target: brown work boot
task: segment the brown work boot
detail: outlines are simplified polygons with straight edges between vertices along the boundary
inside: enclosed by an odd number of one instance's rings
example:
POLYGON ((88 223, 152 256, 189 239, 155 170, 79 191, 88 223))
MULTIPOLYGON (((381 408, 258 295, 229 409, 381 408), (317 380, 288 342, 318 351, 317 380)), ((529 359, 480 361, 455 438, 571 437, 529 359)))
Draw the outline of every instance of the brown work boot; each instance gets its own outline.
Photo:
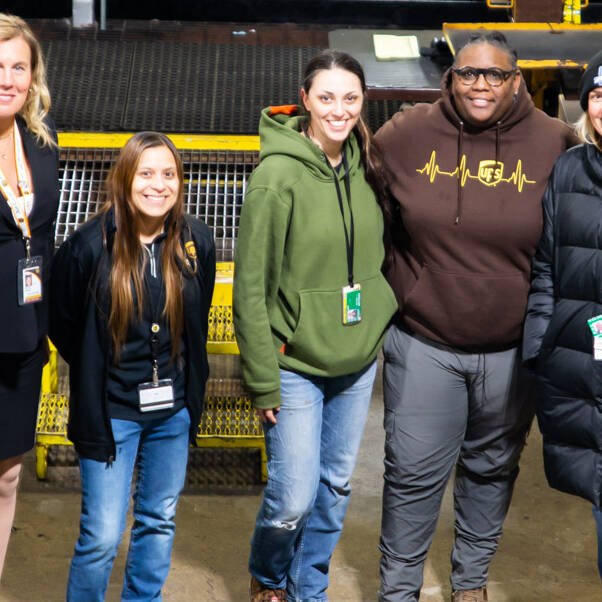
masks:
POLYGON ((272 589, 259 582, 255 577, 251 576, 251 579, 249 589, 249 594, 250 602, 286 602, 287 598, 286 590, 280 589, 272 589))
POLYGON ((487 594, 487 590, 485 586, 483 588, 467 590, 460 590, 452 592, 451 602, 487 602, 488 599, 487 594))

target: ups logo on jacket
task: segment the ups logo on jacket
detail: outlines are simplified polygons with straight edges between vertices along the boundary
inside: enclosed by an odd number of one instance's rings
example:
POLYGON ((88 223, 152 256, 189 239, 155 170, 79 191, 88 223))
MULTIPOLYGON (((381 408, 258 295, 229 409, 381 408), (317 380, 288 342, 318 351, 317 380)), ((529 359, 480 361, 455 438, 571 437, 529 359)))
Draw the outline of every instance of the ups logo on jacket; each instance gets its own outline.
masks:
POLYGON ((478 180, 486 186, 495 186, 502 180, 504 165, 502 162, 493 160, 484 160, 479 163, 478 174, 478 180))
POLYGON ((459 165, 453 171, 446 171, 439 164, 437 158, 437 152, 433 150, 428 161, 422 169, 416 169, 417 173, 425 175, 432 184, 438 176, 444 176, 459 180, 462 187, 466 185, 467 180, 476 180, 485 186, 494 187, 502 183, 509 183, 515 186, 520 193, 526 184, 536 184, 536 181, 529 179, 523 171, 522 160, 518 159, 514 170, 508 177, 504 178, 504 170, 505 166, 503 162, 492 160, 484 160, 480 161, 476 174, 473 174, 467 164, 467 160, 466 155, 462 155, 459 165))

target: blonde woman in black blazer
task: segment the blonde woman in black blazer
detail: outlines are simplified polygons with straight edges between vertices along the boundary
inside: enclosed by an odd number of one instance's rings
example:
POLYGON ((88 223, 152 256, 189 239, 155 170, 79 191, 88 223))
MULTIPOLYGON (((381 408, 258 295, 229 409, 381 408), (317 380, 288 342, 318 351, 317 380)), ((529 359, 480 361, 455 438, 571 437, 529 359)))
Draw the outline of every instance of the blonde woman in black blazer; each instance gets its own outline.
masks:
POLYGON ((0 576, 2 571, 15 510, 17 485, 24 453, 33 447, 42 368, 46 360, 47 309, 45 284, 53 251, 54 223, 58 207, 58 152, 55 132, 46 117, 50 104, 44 65, 39 44, 28 25, 20 18, 0 12, 0 334, 0 471, 0 576))

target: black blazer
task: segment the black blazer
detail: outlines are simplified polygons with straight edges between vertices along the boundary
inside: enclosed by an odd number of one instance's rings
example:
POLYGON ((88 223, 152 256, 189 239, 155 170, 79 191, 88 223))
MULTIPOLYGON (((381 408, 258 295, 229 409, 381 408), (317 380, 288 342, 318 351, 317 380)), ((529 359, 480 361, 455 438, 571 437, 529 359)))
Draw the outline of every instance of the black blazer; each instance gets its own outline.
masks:
MULTIPOLYGON (((18 260, 25 257, 25 248, 20 228, 15 224, 11 211, 5 198, 0 191, 0 333, 0 353, 26 353, 34 350, 47 332, 48 317, 47 302, 47 286, 54 247, 54 223, 57 215, 59 198, 58 177, 58 147, 38 146, 34 135, 28 130, 24 120, 17 115, 17 123, 33 178, 34 204, 29 219, 32 237, 31 246, 32 255, 41 255, 43 259, 43 302, 18 307, 17 298, 17 266, 18 260)), ((50 124, 56 141, 53 124, 50 124)))

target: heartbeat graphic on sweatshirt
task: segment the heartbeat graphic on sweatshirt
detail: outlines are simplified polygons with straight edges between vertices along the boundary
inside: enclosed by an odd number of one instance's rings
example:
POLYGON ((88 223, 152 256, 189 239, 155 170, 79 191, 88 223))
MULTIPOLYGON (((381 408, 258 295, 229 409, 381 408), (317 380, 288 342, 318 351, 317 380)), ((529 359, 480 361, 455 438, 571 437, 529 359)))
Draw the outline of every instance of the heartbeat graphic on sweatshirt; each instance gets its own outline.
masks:
POLYGON ((422 169, 416 169, 417 173, 426 174, 429 179, 430 183, 433 183, 437 176, 441 175, 457 179, 460 179, 461 186, 464 187, 467 179, 477 180, 487 186, 496 186, 501 183, 510 183, 516 186, 518 191, 521 192, 526 184, 536 184, 536 180, 529 180, 522 170, 522 159, 518 160, 514 171, 506 178, 503 177, 504 173, 504 163, 499 161, 491 160, 486 160, 480 161, 477 174, 473 175, 468 167, 466 167, 466 155, 463 155, 459 165, 456 169, 450 172, 441 170, 437 162, 437 158, 436 151, 433 151, 429 160, 422 169))

